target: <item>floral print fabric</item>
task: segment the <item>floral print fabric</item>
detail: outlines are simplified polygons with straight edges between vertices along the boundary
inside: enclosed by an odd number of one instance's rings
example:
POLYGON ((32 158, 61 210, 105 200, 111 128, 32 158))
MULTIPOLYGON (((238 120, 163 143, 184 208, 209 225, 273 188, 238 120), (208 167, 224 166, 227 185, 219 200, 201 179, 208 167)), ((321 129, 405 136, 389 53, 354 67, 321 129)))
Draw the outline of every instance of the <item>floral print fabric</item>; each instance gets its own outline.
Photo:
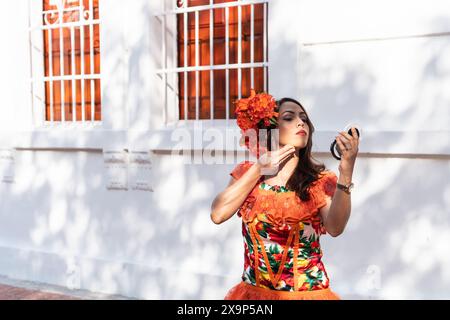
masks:
MULTIPOLYGON (((310 200, 303 201, 292 191, 283 186, 272 186, 260 180, 248 196, 238 211, 238 216, 242 218, 242 232, 244 243, 244 270, 242 276, 244 282, 258 287, 284 291, 307 291, 325 289, 329 288, 329 279, 322 261, 322 252, 320 244, 320 236, 326 232, 318 212, 326 203, 326 197, 333 197, 338 177, 331 171, 323 171, 318 179, 310 187, 310 200)), ((230 173, 234 178, 238 179, 254 164, 249 161, 243 161, 230 173)))

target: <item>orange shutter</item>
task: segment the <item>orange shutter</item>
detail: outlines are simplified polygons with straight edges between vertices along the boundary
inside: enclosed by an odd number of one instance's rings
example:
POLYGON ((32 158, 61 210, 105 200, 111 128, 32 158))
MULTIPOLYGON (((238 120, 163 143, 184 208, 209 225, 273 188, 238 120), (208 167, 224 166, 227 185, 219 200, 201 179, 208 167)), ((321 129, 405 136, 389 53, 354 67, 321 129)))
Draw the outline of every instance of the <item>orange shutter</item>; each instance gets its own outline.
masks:
MULTIPOLYGON (((75 121, 101 121, 101 91, 99 79, 91 80, 89 76, 100 74, 100 32, 98 24, 92 24, 92 36, 90 25, 80 26, 76 24, 80 19, 78 10, 70 11, 70 8, 79 7, 80 1, 89 15, 90 0, 64 0, 64 9, 69 11, 64 11, 62 33, 59 26, 58 17, 58 12, 44 14, 43 26, 51 26, 51 30, 44 30, 44 57, 45 77, 55 77, 66 76, 70 78, 85 75, 89 79, 81 80, 55 80, 49 79, 45 81, 45 90, 46 120, 62 121, 62 106, 64 101, 65 121, 72 121, 74 116, 74 110, 76 115, 75 121), (75 23, 73 28, 63 24, 75 23), (81 50, 83 42, 84 48, 84 59, 81 50), (93 43, 93 51, 91 51, 91 36, 93 43), (82 58, 84 63, 84 70, 82 70, 82 58), (62 36, 62 47, 59 45, 62 36), (84 81, 84 91, 81 85, 84 81), (83 31, 85 36, 81 39, 83 31), (84 111, 82 109, 84 100, 84 111), (94 117, 91 116, 94 110, 94 117), (52 53, 50 58, 50 48, 52 53)), ((55 1, 43 0, 43 11, 59 10, 56 5, 51 5, 55 1)), ((93 19, 99 19, 99 0, 93 0, 93 19)))
MULTIPOLYGON (((225 8, 214 9, 214 65, 225 65, 225 8)), ((179 108, 180 120, 185 119, 184 106, 184 99, 188 99, 188 112, 187 119, 195 119, 196 97, 195 72, 188 72, 188 92, 184 92, 184 72, 179 73, 179 108)), ((199 11, 199 62, 200 66, 210 66, 210 10, 199 11)), ((225 70, 214 70, 214 112, 213 119, 226 119, 226 81, 225 70)), ((254 8, 254 63, 263 62, 264 44, 264 4, 256 4, 254 8)), ((242 63, 251 63, 251 5, 242 6, 242 33, 241 37, 242 51, 242 63)), ((210 70, 199 72, 200 119, 211 119, 210 92, 210 70)), ((238 63, 238 7, 230 7, 229 12, 229 64, 238 63)), ((188 15, 188 67, 195 66, 195 13, 191 11, 188 15)), ((184 67, 184 15, 179 13, 177 18, 178 48, 178 67, 184 67)), ((230 118, 235 118, 232 101, 238 99, 238 69, 230 69, 229 86, 230 118)), ((251 68, 242 69, 242 80, 241 97, 250 96, 251 76, 251 68)), ((257 92, 264 91, 264 68, 254 68, 254 86, 257 92)), ((210 4, 210 0, 188 0, 188 7, 210 4)), ((232 2, 236 0, 215 0, 214 3, 232 2)))

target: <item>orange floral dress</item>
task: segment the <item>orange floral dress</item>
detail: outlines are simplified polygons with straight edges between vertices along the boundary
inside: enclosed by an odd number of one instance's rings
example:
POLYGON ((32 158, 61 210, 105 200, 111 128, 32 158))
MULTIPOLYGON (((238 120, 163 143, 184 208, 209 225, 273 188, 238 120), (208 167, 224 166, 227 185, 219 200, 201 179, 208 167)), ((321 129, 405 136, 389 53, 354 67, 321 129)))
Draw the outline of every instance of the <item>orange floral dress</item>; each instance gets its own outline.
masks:
MULTIPOLYGON (((339 296, 330 289, 328 275, 321 260, 322 254, 319 239, 326 231, 319 214, 319 209, 326 205, 326 197, 332 197, 336 189, 337 177, 332 171, 322 171, 319 178, 310 185, 310 200, 304 202, 292 191, 283 186, 270 185, 264 182, 262 176, 239 209, 237 215, 242 218, 242 232, 244 243, 244 270, 240 282, 229 290, 224 300, 315 300, 326 299, 340 300, 339 296)), ((254 163, 250 161, 244 161, 237 165, 230 174, 238 180, 254 163)))

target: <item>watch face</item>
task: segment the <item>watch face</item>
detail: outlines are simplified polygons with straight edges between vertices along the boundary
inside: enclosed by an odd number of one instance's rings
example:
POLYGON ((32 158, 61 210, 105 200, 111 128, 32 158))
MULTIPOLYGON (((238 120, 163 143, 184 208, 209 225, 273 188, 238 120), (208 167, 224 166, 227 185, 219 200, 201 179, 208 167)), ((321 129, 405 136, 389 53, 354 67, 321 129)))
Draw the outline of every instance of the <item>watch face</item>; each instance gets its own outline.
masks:
POLYGON ((350 192, 353 188, 354 184, 352 183, 351 183, 348 188, 350 192))

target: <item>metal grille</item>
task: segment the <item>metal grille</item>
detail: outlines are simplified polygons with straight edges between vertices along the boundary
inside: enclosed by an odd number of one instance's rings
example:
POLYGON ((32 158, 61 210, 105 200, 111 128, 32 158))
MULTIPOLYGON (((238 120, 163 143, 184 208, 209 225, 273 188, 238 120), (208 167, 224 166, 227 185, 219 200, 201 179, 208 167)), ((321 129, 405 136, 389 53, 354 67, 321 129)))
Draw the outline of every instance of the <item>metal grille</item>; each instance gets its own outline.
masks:
MULTIPOLYGON (((171 106, 177 106, 177 120, 230 119, 233 115, 233 101, 250 94, 250 88, 254 88, 258 91, 267 91, 267 70, 268 66, 267 47, 267 22, 268 0, 240 0, 236 1, 226 0, 192 0, 188 1, 172 1, 173 7, 168 10, 164 7, 163 12, 158 14, 162 25, 162 68, 157 71, 163 82, 164 107, 166 111, 172 98, 178 101, 171 106), (177 36, 169 39, 177 43, 169 43, 167 35, 175 32, 177 36), (168 64, 168 54, 173 54, 171 67, 168 64), (169 52, 168 48, 173 48, 173 53, 169 52)), ((167 110, 164 115, 167 124, 167 110)))
POLYGON ((36 54, 32 55, 32 65, 43 63, 43 68, 33 68, 32 80, 34 88, 38 88, 42 90, 33 90, 33 94, 41 98, 44 109, 40 114, 44 118, 42 122, 47 124, 73 122, 92 123, 101 121, 100 56, 100 39, 99 0, 43 0, 41 9, 42 17, 37 25, 30 25, 30 33, 41 33, 41 37, 30 37, 43 42, 33 47, 41 48, 42 55, 39 60, 36 54))

